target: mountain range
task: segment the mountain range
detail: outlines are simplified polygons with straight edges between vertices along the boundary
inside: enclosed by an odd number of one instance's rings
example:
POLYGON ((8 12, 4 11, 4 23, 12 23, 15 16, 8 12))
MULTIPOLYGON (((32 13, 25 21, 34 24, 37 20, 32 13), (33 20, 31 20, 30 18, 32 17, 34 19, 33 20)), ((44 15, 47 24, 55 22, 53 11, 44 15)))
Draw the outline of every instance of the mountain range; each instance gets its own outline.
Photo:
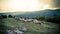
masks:
POLYGON ((53 16, 55 14, 58 16, 60 16, 60 9, 53 10, 49 9, 45 9, 47 10, 43 10, 32 12, 12 12, 0 13, 1 14, 5 14, 3 15, 8 14, 15 15, 17 17, 21 17, 28 18, 26 17, 33 18, 37 16, 53 16))

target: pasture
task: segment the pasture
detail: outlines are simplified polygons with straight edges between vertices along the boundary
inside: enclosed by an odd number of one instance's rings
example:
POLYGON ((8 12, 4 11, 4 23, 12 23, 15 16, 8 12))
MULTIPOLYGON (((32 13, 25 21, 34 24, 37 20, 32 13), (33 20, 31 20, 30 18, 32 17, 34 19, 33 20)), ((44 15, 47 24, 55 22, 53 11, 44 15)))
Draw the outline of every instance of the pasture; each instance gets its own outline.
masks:
MULTIPOLYGON (((51 23, 51 22, 45 22, 44 24, 41 24, 41 25, 40 24, 29 23, 29 22, 21 22, 21 21, 17 21, 17 20, 15 20, 14 18, 7 18, 7 19, 2 19, 2 21, 0 20, 0 25, 2 22, 3 26, 2 27, 0 27, 0 32, 1 32, 1 28, 5 28, 6 31, 8 28, 9 30, 19 30, 18 27, 20 27, 21 25, 24 25, 26 27, 27 30, 24 32, 24 34, 58 34, 58 26, 60 26, 60 25, 54 23, 51 23), (4 25, 5 27, 3 27, 4 25)), ((3 29, 2 29, 3 30, 3 29)), ((3 32, 3 31, 2 32, 3 32)))

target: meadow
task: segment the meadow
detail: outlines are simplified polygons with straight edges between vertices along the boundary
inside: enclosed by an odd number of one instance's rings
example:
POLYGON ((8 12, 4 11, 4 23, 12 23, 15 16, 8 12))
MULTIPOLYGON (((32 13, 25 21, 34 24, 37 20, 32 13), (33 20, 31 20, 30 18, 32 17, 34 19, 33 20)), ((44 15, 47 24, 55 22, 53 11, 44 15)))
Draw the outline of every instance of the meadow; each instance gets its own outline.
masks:
POLYGON ((15 18, 7 18, 5 19, 0 19, 0 34, 4 34, 6 30, 8 29, 9 30, 19 30, 18 27, 21 27, 19 26, 24 25, 26 28, 27 30, 23 33, 26 34, 58 34, 58 26, 60 26, 60 25, 54 23, 48 22, 44 22, 46 23, 39 25, 41 24, 36 24, 27 22, 23 22, 15 20, 15 18), (2 33, 3 31, 4 33, 2 33))

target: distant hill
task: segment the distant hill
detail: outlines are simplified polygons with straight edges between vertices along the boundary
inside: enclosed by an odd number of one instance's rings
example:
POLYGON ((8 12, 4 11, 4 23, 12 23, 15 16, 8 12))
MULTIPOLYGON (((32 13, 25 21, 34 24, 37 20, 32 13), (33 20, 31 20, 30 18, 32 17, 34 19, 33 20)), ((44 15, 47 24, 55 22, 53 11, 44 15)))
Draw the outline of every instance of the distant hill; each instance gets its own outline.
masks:
MULTIPOLYGON (((33 12, 14 12, 2 13, 3 14, 11 14, 16 16, 17 17, 23 17, 27 18, 28 17, 33 18, 37 16, 53 16, 51 15, 55 14, 59 16, 60 16, 60 9, 53 10, 47 9, 45 10, 44 10, 33 12)), ((1 13, 0 12, 0 14, 1 14, 1 13)))
POLYGON ((53 16, 55 14, 58 16, 60 16, 60 9, 52 10, 47 9, 45 10, 33 12, 27 12, 23 14, 24 13, 16 15, 17 17, 21 17, 19 16, 24 17, 28 17, 33 18, 37 16, 53 16))

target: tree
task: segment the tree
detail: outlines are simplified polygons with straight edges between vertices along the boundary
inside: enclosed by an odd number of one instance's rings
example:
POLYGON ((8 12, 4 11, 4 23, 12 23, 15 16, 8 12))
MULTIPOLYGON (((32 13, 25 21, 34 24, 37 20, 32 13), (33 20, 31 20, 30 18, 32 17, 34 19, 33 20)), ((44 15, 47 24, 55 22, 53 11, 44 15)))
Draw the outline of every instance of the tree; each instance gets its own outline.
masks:
POLYGON ((53 16, 49 17, 50 18, 46 20, 49 22, 59 23, 60 21, 60 16, 59 16, 55 14, 53 16))
POLYGON ((9 19, 10 18, 14 17, 12 15, 8 15, 9 19))
POLYGON ((0 18, 7 18, 7 15, 0 15, 0 18))

